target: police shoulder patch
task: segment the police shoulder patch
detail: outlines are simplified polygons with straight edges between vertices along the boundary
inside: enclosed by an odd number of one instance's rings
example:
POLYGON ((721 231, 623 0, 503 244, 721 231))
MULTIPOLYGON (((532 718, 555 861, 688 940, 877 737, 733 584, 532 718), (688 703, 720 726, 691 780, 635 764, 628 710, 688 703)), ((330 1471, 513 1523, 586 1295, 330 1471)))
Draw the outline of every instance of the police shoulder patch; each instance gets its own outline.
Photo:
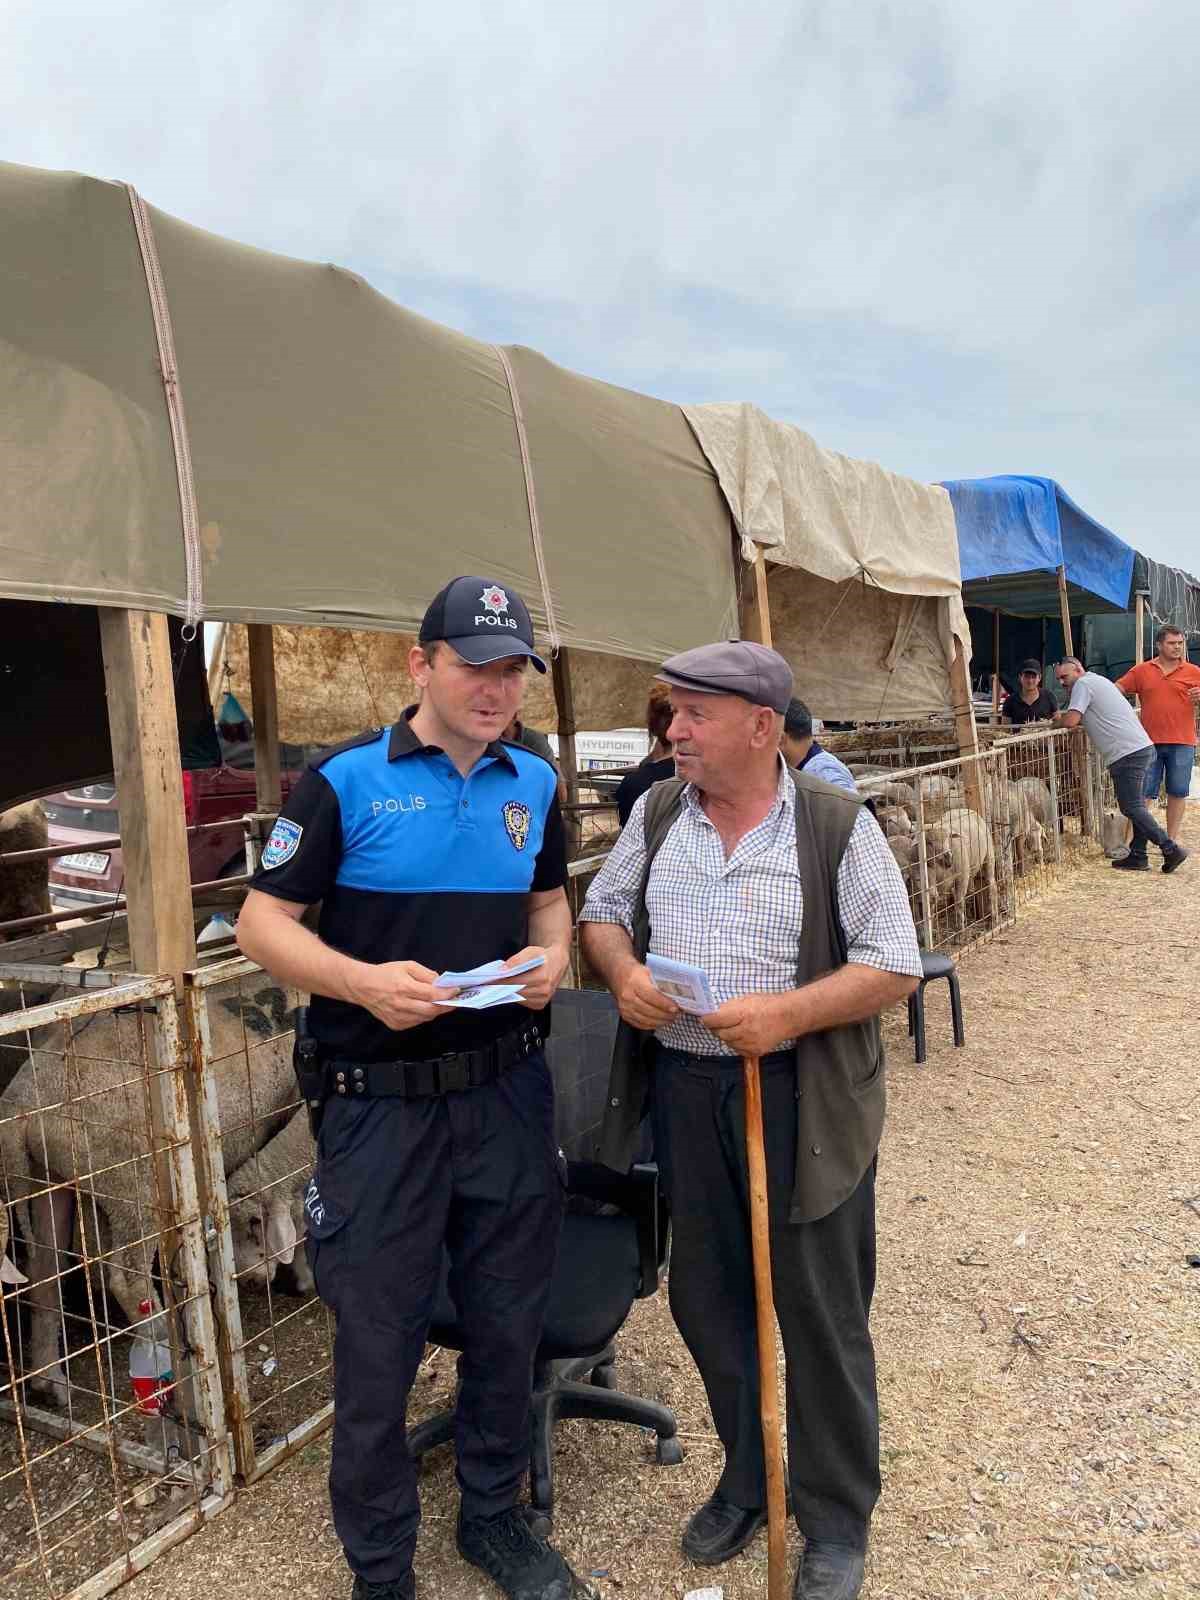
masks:
POLYGON ((286 818, 280 817, 276 821, 262 854, 261 863, 263 868, 269 870, 285 863, 294 856, 298 848, 304 830, 302 826, 286 818))
POLYGON ((509 800, 503 807, 503 818, 510 841, 518 851, 523 851, 528 840, 531 820, 531 812, 529 807, 521 801, 509 800))

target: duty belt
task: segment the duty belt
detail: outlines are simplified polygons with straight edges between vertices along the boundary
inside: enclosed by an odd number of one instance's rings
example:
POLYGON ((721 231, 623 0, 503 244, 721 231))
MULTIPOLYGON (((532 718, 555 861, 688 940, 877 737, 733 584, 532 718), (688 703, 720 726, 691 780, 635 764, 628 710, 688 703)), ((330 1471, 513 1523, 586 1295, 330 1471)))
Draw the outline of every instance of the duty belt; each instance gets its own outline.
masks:
POLYGON ((366 1062, 332 1058, 325 1063, 327 1093, 343 1096, 419 1098, 444 1095, 486 1085, 543 1047, 543 1037, 535 1024, 531 1024, 478 1049, 446 1054, 433 1059, 366 1062))

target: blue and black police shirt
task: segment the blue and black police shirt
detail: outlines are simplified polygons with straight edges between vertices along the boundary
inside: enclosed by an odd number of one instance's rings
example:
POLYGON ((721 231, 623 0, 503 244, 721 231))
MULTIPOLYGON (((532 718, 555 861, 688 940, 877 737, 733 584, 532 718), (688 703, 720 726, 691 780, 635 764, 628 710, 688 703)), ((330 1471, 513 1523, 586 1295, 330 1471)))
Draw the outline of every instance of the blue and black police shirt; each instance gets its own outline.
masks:
MULTIPOLYGON (((251 887, 291 902, 321 905, 318 932, 324 943, 349 956, 374 963, 411 959, 435 971, 462 970, 514 955, 528 943, 528 893, 558 889, 567 883, 564 829, 557 799, 557 773, 542 757, 520 746, 492 742, 465 779, 440 747, 422 745, 409 723, 414 707, 390 729, 375 730, 325 754, 310 766, 292 792, 271 835, 251 887)), ((360 1006, 315 995, 308 1014, 313 1034, 330 1053, 356 1060, 423 1059, 483 1045, 519 1026, 531 1013, 517 1006, 499 1006, 479 1012, 449 1009, 437 1020, 394 1032, 360 1006)))

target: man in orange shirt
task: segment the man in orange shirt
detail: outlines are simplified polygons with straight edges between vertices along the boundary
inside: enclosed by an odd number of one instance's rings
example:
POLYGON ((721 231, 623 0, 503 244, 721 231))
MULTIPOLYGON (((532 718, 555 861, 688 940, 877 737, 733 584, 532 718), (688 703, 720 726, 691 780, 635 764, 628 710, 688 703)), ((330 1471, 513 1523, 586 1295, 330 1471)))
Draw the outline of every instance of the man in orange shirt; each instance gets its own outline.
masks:
POLYGON ((1167 791, 1167 834, 1178 839, 1186 799, 1189 793, 1196 742, 1196 708, 1200 703, 1200 669, 1187 660, 1185 634, 1168 624, 1158 629, 1155 638, 1157 655, 1149 661, 1137 665, 1117 681, 1117 689, 1140 698, 1142 724, 1156 748, 1156 759, 1147 771, 1145 794, 1147 799, 1156 799, 1165 775, 1167 791))

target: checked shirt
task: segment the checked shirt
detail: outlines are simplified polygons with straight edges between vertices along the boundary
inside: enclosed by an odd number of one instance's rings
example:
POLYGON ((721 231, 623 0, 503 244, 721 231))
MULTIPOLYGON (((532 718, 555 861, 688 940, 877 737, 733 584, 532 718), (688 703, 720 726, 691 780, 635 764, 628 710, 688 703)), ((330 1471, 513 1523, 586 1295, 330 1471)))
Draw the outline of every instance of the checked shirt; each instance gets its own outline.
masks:
MULTIPOLYGON (((781 993, 795 988, 804 904, 796 852, 795 789, 781 759, 777 799, 765 819, 740 840, 728 860, 717 829, 705 815, 695 786, 682 790, 681 811, 655 857, 646 895, 652 929, 650 952, 703 968, 717 1004, 751 993, 781 993)), ((850 963, 915 977, 923 975, 917 939, 903 879, 878 823, 864 808, 850 835, 837 876, 839 911, 850 963)), ((593 881, 580 920, 621 925, 632 938, 634 907, 646 860, 643 795, 637 802, 615 848, 593 881)), ((691 1015, 685 1014, 655 1034, 664 1046, 693 1054, 717 1056, 735 1054, 691 1015)), ((784 1051, 795 1042, 788 1040, 775 1047, 784 1051)))

